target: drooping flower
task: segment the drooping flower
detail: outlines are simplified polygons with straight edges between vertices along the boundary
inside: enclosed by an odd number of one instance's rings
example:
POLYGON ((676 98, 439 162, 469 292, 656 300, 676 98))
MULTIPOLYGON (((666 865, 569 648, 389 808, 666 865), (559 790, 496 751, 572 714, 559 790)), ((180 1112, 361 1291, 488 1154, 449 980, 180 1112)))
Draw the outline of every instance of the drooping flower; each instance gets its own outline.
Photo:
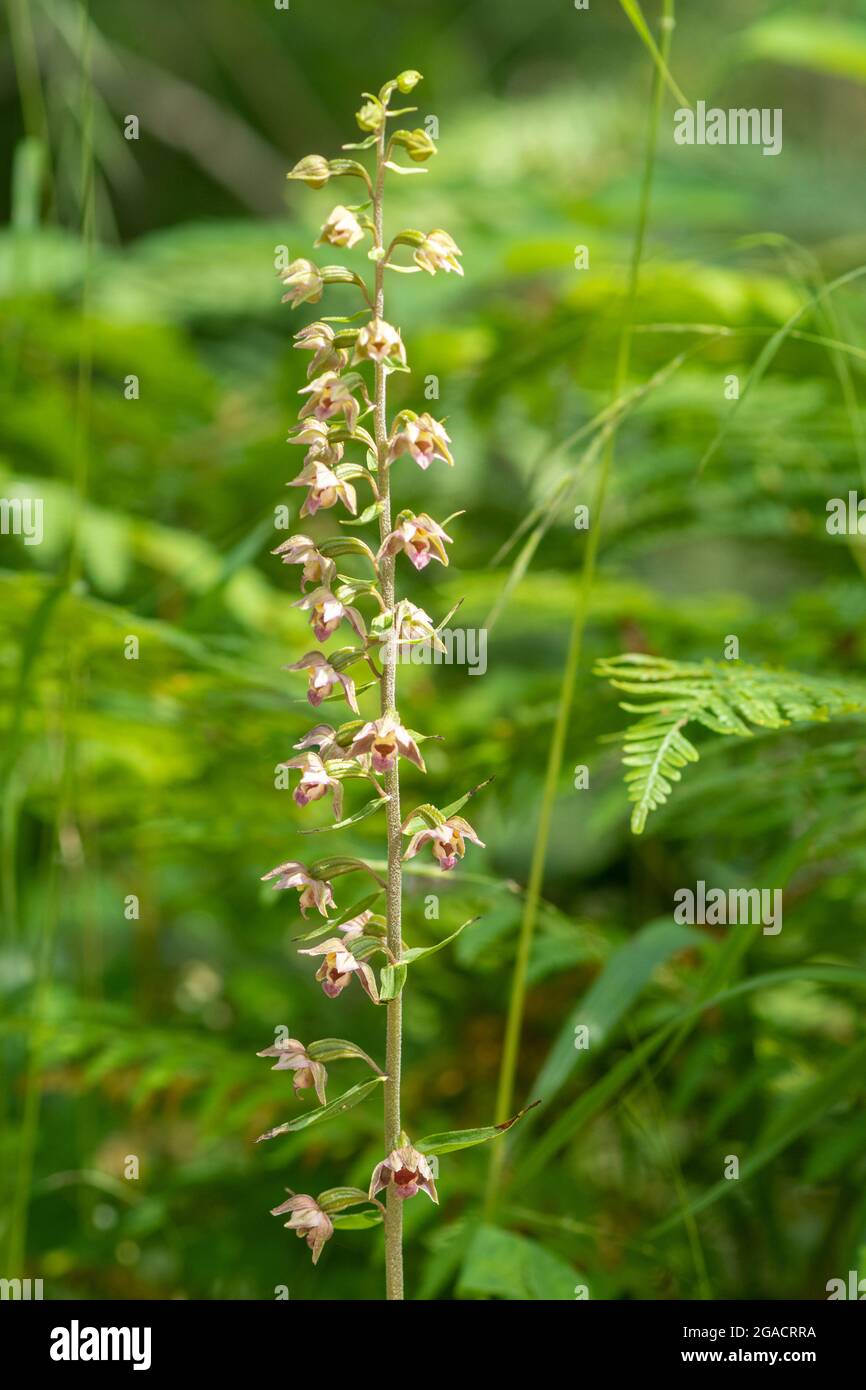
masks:
POLYGON ((345 417, 347 430, 353 431, 361 410, 351 391, 361 381, 357 374, 342 379, 336 372, 329 371, 316 378, 307 386, 300 389, 299 394, 309 394, 310 398, 304 405, 299 414, 300 420, 312 415, 319 421, 324 421, 340 413, 345 417))
POLYGON ((336 575, 336 566, 334 561, 320 553, 315 544, 309 537, 300 534, 289 537, 270 553, 281 557, 282 564, 302 564, 301 589, 305 589, 308 583, 329 585, 336 575))
POLYGON ((406 352, 398 329, 379 318, 374 318, 359 331, 356 339, 352 362, 368 360, 379 364, 384 363, 406 365, 406 352))
POLYGON ((463 277, 464 272, 458 258, 462 253, 448 233, 441 229, 433 229, 414 252, 415 263, 423 270, 432 275, 438 270, 448 272, 453 271, 463 277))
POLYGON ((287 175, 287 179, 304 181, 311 188, 318 189, 325 185, 331 176, 329 161, 323 157, 315 154, 303 157, 287 175))
POLYGON ((370 754, 374 772, 384 773, 395 767, 398 755, 406 758, 418 766, 422 772, 427 770, 415 741, 394 714, 387 714, 376 720, 368 722, 355 736, 348 750, 349 757, 370 754))
POLYGON ((443 871, 452 870, 465 853, 465 839, 480 847, 485 847, 469 823, 460 815, 449 816, 440 826, 425 828, 413 835, 403 857, 409 859, 415 856, 428 843, 432 844, 433 853, 443 871))
POLYGON ((320 724, 309 730, 294 746, 298 750, 314 747, 318 748, 322 757, 338 756, 339 750, 339 745, 336 740, 336 730, 328 724, 320 724))
MULTIPOLYGON (((330 938, 314 947, 299 950, 300 955, 325 956, 314 978, 322 984, 323 992, 330 998, 337 998, 351 982, 353 976, 357 975, 359 982, 373 1002, 378 1002, 375 977, 371 968, 366 962, 357 960, 347 946, 346 940, 338 938, 330 938)), ((354 939, 357 933, 351 933, 350 940, 354 939)))
POLYGON ((293 888, 300 889, 299 905, 302 915, 306 918, 308 909, 314 907, 320 912, 322 916, 327 917, 329 907, 336 908, 332 886, 328 881, 312 877, 302 863, 295 861, 287 861, 262 876, 262 881, 277 880, 274 884, 275 891, 293 888))
POLYGON ((354 682, 351 678, 335 669, 321 652, 314 651, 308 653, 297 662, 283 667, 287 670, 306 670, 309 674, 307 697, 310 704, 316 709, 331 694, 336 683, 341 683, 348 705, 356 714, 360 713, 357 701, 354 682))
POLYGON ((398 604, 395 616, 396 633, 393 640, 399 648, 404 648, 429 644, 431 648, 444 652, 447 650, 434 625, 431 617, 421 608, 405 598, 398 604))
POLYGON ((351 248, 363 239, 364 231, 355 214, 343 205, 339 205, 334 208, 321 228, 320 235, 315 244, 319 245, 326 243, 334 246, 351 248))
POLYGON ((408 1143, 391 1152, 373 1171, 369 1189, 370 1201, 382 1189, 392 1185, 398 1197, 405 1199, 413 1197, 423 1190, 435 1204, 439 1203, 430 1162, 425 1155, 408 1143))
POLYGON ((357 515, 357 500, 356 491, 352 484, 340 478, 335 472, 319 459, 313 459, 306 463, 300 474, 289 482, 288 487, 309 487, 309 492, 301 508, 300 517, 313 516, 318 510, 331 508, 340 500, 352 515, 357 515))
POLYGON ((395 418, 389 443, 388 462, 392 462, 407 452, 421 468, 426 470, 434 459, 438 458, 453 466, 453 458, 448 448, 450 440, 442 424, 438 422, 427 412, 417 416, 414 412, 404 411, 395 418))
POLYGON ((317 639, 322 642, 328 639, 344 619, 349 622, 362 639, 366 636, 363 620, 357 609, 342 602, 328 588, 321 586, 292 605, 310 612, 310 623, 317 639))
POLYGON ((293 1089, 297 1091, 313 1088, 321 1105, 326 1104, 326 1087, 328 1075, 323 1063, 316 1061, 309 1056, 303 1044, 295 1039, 289 1038, 282 1042, 274 1044, 256 1054, 259 1057, 277 1059, 271 1070, 289 1070, 293 1072, 293 1089))
POLYGON ((388 535, 380 548, 377 559, 404 551, 417 571, 424 569, 433 558, 448 566, 448 557, 444 545, 452 540, 443 529, 425 513, 412 517, 407 517, 388 535))
POLYGON ((305 327, 295 334, 294 349, 305 351, 312 351, 314 355, 308 369, 307 376, 311 378, 326 370, 341 371, 348 361, 348 353, 334 346, 335 333, 329 324, 318 321, 305 327))
POLYGON ((289 434, 287 442, 294 445, 307 446, 308 451, 304 462, 319 459, 329 464, 333 464, 339 461, 343 453, 343 446, 340 441, 331 441, 328 424, 315 418, 307 418, 289 434))
POLYGON ((313 1197, 307 1194, 291 1194, 290 1198, 272 1210, 271 1215, 281 1215, 291 1211, 291 1219, 283 1225, 287 1228, 296 1231, 297 1235, 305 1240, 312 1253, 313 1265, 317 1263, 326 1242, 333 1236, 334 1230, 333 1222, 326 1212, 321 1208, 313 1197))
POLYGON ((342 797, 343 789, 340 781, 329 773, 320 755, 314 752, 307 751, 278 765, 290 769, 299 769, 302 775, 298 786, 293 793, 294 802, 302 808, 331 792, 335 817, 339 820, 342 813, 342 797))
POLYGON ((294 261, 280 272, 280 278, 287 291, 283 298, 282 302, 290 301, 293 309, 305 302, 316 303, 322 298, 324 282, 319 268, 309 260, 301 258, 294 261))

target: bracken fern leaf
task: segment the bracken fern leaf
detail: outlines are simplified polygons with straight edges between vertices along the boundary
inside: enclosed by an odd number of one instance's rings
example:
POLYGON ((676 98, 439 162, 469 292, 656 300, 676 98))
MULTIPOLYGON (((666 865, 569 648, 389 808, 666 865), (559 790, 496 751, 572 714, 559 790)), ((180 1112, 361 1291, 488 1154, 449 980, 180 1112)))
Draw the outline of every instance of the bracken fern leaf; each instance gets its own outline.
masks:
POLYGON ((634 653, 598 660, 594 674, 609 680, 614 688, 640 697, 640 703, 621 702, 621 708, 642 717, 623 732, 623 758, 630 801, 635 802, 630 824, 634 834, 642 833, 650 813, 666 802, 685 765, 699 760, 698 751, 683 732, 688 724, 695 723, 717 734, 750 737, 754 728, 779 729, 798 723, 817 722, 866 713, 866 684, 727 662, 685 663, 634 653))

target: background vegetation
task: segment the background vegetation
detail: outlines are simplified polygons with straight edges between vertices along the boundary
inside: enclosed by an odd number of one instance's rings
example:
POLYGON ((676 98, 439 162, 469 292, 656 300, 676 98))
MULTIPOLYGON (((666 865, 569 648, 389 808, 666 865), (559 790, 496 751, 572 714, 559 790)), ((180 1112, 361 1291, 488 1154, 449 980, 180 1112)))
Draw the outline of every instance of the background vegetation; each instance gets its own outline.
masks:
MULTIPOLYGON (((439 619, 462 597, 461 624, 490 627, 487 674, 416 666, 402 676, 413 727, 439 731, 424 795, 441 804, 493 773, 471 816, 488 847, 447 880, 409 875, 406 914, 414 940, 427 944, 476 912, 483 921, 413 973, 407 1010, 405 1112, 413 1135, 491 1120, 519 923, 587 534, 573 528, 573 506, 592 497, 601 464, 590 423, 611 402, 643 163, 654 64, 619 5, 562 0, 401 2, 187 0, 77 0, 8 0, 1 52, 0 493, 45 498, 44 544, 0 536, 0 667, 4 735, 0 813, 0 1275, 43 1277, 47 1297, 262 1298, 378 1298, 382 1285, 380 1232, 338 1232, 314 1272, 306 1249, 267 1213, 284 1193, 366 1181, 380 1151, 380 1103, 371 1100, 329 1126, 254 1147, 254 1137, 297 1111, 289 1079, 254 1057, 282 1023, 301 1039, 348 1035, 379 1057, 384 1021, 357 989, 330 1003, 293 947, 296 907, 258 882, 272 864, 305 854, 298 814, 273 774, 309 720, 297 679, 280 670, 308 641, 291 580, 267 554, 296 456, 284 443, 304 371, 272 266, 277 245, 303 256, 336 198, 286 186, 285 171, 306 152, 332 153, 349 134, 359 94, 406 67, 421 68, 420 115, 437 115, 442 146, 432 177, 398 181, 389 206, 393 224, 448 227, 464 251, 465 281, 396 279, 390 296, 419 378, 436 373, 459 467, 398 478, 406 503, 465 509, 450 570, 416 579, 411 595, 439 619), (535 507, 547 526, 526 552, 499 550, 535 507), (424 920, 423 896, 441 893, 441 921, 424 920), (140 117, 138 142, 122 137, 127 115, 140 117), (140 1157, 140 1179, 124 1179, 125 1156, 140 1157), (140 399, 124 399, 127 375, 140 377, 140 399), (139 636, 140 659, 124 659, 126 636, 139 636), (574 269, 576 245, 589 247, 589 270, 574 269)), ((729 739, 692 729, 702 759, 634 837, 614 734, 628 721, 592 661, 629 650, 702 663, 737 635, 742 659, 834 682, 862 677, 866 592, 861 544, 826 534, 825 502, 863 484, 864 277, 820 298, 819 288, 865 263, 866 6, 862 0, 729 0, 725 7, 680 3, 670 65, 691 102, 784 108, 784 149, 675 147, 665 94, 626 389, 660 379, 620 422, 556 797, 518 1067, 517 1100, 543 1099, 509 1142, 502 1201, 481 1220, 488 1154, 483 1148, 441 1160, 441 1211, 422 1199, 408 1206, 408 1285, 417 1297, 571 1298, 580 1283, 596 1298, 823 1298, 827 1279, 866 1270, 863 718, 729 739), (673 892, 697 882, 785 888, 784 931, 675 926, 673 892), (755 382, 734 410, 724 378, 755 382), (591 1023, 593 1047, 575 1051, 574 1024, 591 1023), (740 1156, 740 1181, 722 1180, 729 1154, 740 1156)), ((382 853, 378 821, 366 820, 339 852, 382 853)), ((363 1078, 358 1064, 331 1067, 331 1095, 363 1078)))

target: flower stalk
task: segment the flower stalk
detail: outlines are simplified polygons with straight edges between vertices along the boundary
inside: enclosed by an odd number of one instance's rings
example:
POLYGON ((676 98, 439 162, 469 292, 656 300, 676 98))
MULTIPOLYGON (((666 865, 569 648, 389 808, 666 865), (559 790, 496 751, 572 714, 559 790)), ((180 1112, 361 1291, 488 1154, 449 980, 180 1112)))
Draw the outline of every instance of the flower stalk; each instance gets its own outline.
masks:
POLYGON ((415 641, 442 644, 426 611, 396 594, 396 566, 410 563, 419 574, 433 558, 447 565, 445 528, 426 513, 399 512, 393 526, 391 473, 396 462, 407 457, 425 471, 436 459, 454 465, 443 421, 404 408, 388 425, 387 382, 390 372, 410 370, 399 329, 385 321, 385 273, 462 273, 457 245, 444 230, 398 232, 386 246, 384 234, 385 174, 421 172, 393 161, 395 148, 417 165, 437 152, 425 130, 396 131, 388 138, 388 120, 406 113, 388 108, 394 92, 409 93, 421 74, 409 69, 366 98, 356 118, 365 138, 344 150, 375 150, 373 176, 357 160, 309 155, 288 176, 319 190, 338 177, 360 178, 370 198, 358 207, 336 206, 323 224, 318 243, 351 249, 369 235, 373 286, 353 271, 299 259, 278 271, 293 308, 318 302, 329 284, 361 291, 362 313, 309 324, 296 334, 295 347, 313 354, 298 425, 288 442, 307 449, 302 470, 288 485, 308 489, 299 515, 306 520, 338 506, 349 513, 352 527, 378 523, 378 553, 353 533, 318 542, 304 533, 292 534, 272 551, 282 564, 300 567, 301 598, 293 605, 307 614, 316 641, 323 645, 347 625, 351 644, 329 652, 311 649, 284 669, 304 673, 310 706, 344 700, 354 719, 318 724, 294 745, 299 754, 279 766, 300 775, 292 800, 304 814, 316 803, 332 806, 335 831, 384 810, 387 851, 385 878, 365 860, 336 854, 308 864, 290 858, 263 876, 278 890, 296 889, 301 917, 309 918, 298 953, 317 962, 315 980, 333 1006, 354 981, 385 1014, 385 1069, 346 1039, 324 1039, 306 1045, 284 1036, 259 1053, 293 1076, 293 1093, 313 1090, 319 1109, 267 1130, 260 1142, 343 1113, 382 1088, 384 1101, 383 1152, 367 1190, 342 1186, 314 1195, 292 1192, 272 1213, 291 1216, 286 1225, 305 1240, 316 1264, 328 1242, 342 1229, 358 1230, 384 1223, 386 1298, 403 1299, 402 1206, 421 1192, 438 1202, 431 1159, 496 1138, 516 1122, 433 1135, 414 1144, 401 1126, 402 999, 409 968, 454 940, 469 922, 430 946, 407 948, 402 937, 402 863, 429 844, 441 871, 455 870, 469 842, 484 848, 472 826, 458 813, 477 787, 441 809, 426 802, 402 818, 399 758, 425 774, 420 735, 404 725, 397 705, 397 657, 415 641), (377 1075, 327 1102, 325 1061, 363 1060, 377 1075), (333 880, 357 873, 369 875, 376 887, 358 902, 338 905, 333 880), (368 780, 376 796, 354 813, 344 812, 344 781, 368 780), (337 561, 348 555, 364 565, 364 577, 340 573, 337 561), (377 711, 362 713, 358 700, 378 686, 377 711), (358 516, 358 481, 369 483, 372 500, 358 516), (413 265, 400 265, 391 259, 403 247, 413 248, 413 265), (359 688, 349 671, 362 665, 373 679, 359 688), (352 447, 362 449, 365 463, 343 458, 352 447), (347 1217, 343 1212, 352 1205, 366 1208, 347 1217), (362 372, 372 370, 372 393, 362 372))
MULTIPOLYGON (((386 936, 388 950, 395 964, 399 964, 402 951, 402 839, 398 759, 385 773, 387 841, 386 936)), ((402 992, 386 1004, 386 1043, 384 1097, 384 1151, 388 1153, 397 1148, 401 1127, 402 1017, 402 992)), ((380 543, 384 547, 391 530, 391 491, 386 398, 387 380, 385 363, 376 362, 374 376, 374 437, 376 445, 380 543)), ((384 194, 387 128, 384 120, 378 130, 373 208, 375 267, 374 307, 377 320, 385 320, 384 194)), ((401 1300, 404 1295, 402 1237, 402 1204, 393 1187, 386 1194, 385 1229, 386 1299, 401 1300)), ((383 552, 379 564, 380 587, 385 611, 394 614, 396 555, 383 552)), ((380 710, 383 718, 396 709, 397 660, 385 660, 380 683, 380 710)))

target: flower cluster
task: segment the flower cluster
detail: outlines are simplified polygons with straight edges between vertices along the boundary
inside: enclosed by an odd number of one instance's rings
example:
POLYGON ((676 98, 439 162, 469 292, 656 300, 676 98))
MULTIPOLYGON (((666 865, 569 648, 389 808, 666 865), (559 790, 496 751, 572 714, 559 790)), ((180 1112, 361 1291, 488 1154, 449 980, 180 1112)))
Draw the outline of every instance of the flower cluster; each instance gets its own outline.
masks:
MULTIPOLYGON (((300 567, 300 608, 320 646, 339 635, 349 642, 331 653, 314 648, 284 669, 305 673, 310 706, 344 702, 355 719, 315 726, 282 766, 299 774, 293 801, 304 811, 315 801, 330 801, 337 830, 343 816, 344 783, 351 778, 371 783, 375 799, 349 818, 354 822, 385 807, 390 831, 387 882, 362 860, 336 857, 307 865, 290 859, 263 876, 278 890, 298 889, 302 916, 314 909, 326 921, 303 938, 328 937, 298 952, 318 962, 315 977, 328 999, 337 999, 355 979, 373 1004, 389 1004, 402 989, 406 970, 399 912, 401 862, 429 847, 441 871, 453 871, 469 843, 483 845, 471 825, 451 808, 422 807, 404 822, 400 820, 398 766, 401 759, 424 774, 423 737, 405 725, 397 708, 394 648, 420 641, 442 643, 426 611, 395 595, 395 573, 406 560, 420 573, 433 559, 447 566, 451 537, 432 515, 404 510, 392 522, 390 469, 404 459, 426 471, 435 461, 454 466, 444 421, 404 408, 387 425, 386 390, 389 375, 410 370, 400 329, 386 319, 384 286, 387 271, 463 274, 460 249, 445 230, 402 231, 385 244, 382 199, 386 172, 416 172, 394 159, 401 150, 412 164, 424 164, 437 150, 426 131, 393 129, 392 97, 413 90, 421 75, 410 69, 364 100, 356 119, 365 138, 343 150, 376 150, 373 175, 359 160, 308 155, 287 176, 319 190, 335 179, 359 180, 367 196, 359 204, 337 203, 324 219, 316 245, 367 252, 374 269, 372 286, 354 270, 298 258, 279 272, 291 307, 319 304, 328 285, 344 285, 361 294, 362 312, 308 323, 295 334, 295 348, 311 355, 297 423, 288 441, 305 449, 301 470, 287 485, 306 490, 299 515, 305 521, 333 509, 357 525, 378 523, 378 542, 373 549, 355 533, 317 541, 304 533, 292 535, 272 552, 285 564, 300 567), (331 879, 356 872, 368 873, 377 885, 374 894, 340 913, 331 879), (363 575, 340 574, 337 561, 345 555, 363 564, 363 575), (378 693, 377 709, 364 716, 359 701, 364 689, 378 693), (400 264, 401 248, 410 248, 411 264, 400 264), (387 916, 375 910, 386 893, 387 916), (404 854, 399 851, 400 833, 409 837, 404 854), (371 962, 383 958, 380 978, 371 962), (358 671, 373 678, 361 687, 358 671)), ((387 1155, 376 1167, 367 1193, 359 1191, 353 1201, 372 1203, 371 1221, 380 1219, 379 1190, 407 1199, 422 1191, 438 1202, 431 1164, 398 1127, 386 1136, 387 1155)), ((287 1225, 307 1241, 315 1262, 341 1220, 335 1197, 292 1194, 273 1214, 291 1214, 287 1225)), ((325 1106, 325 1057, 359 1054, 328 1051, 330 1041, 309 1046, 290 1038, 259 1053, 292 1073, 295 1090, 312 1088, 325 1106)))

